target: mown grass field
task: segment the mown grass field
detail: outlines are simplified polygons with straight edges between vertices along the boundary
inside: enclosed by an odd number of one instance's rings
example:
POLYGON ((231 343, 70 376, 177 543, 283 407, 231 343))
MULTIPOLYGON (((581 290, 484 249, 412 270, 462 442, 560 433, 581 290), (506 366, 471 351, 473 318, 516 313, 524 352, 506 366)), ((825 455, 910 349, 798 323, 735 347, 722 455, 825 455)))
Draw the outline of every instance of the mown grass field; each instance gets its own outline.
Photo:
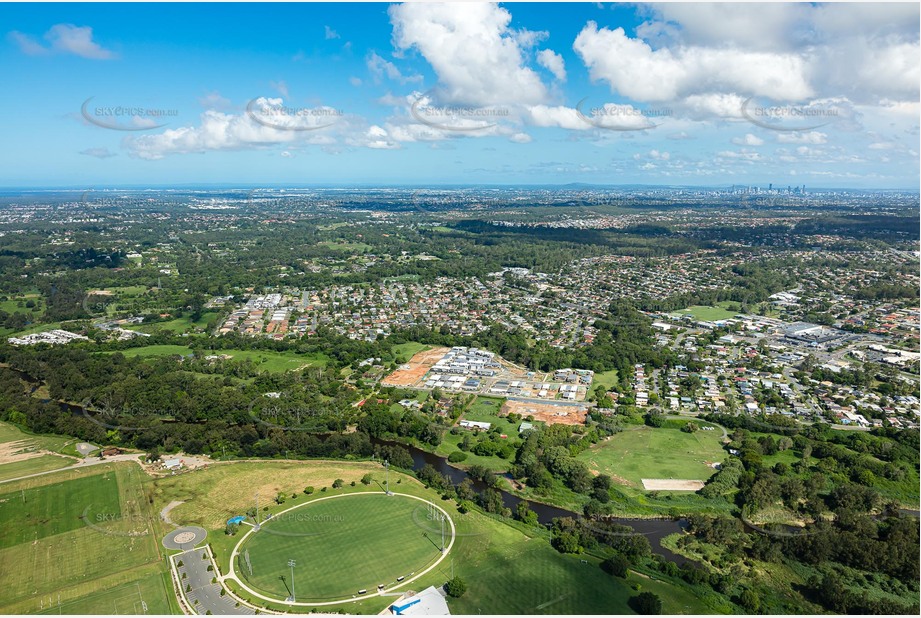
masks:
MULTIPOLYGON (((225 354, 231 356, 236 360, 250 360, 261 370, 276 373, 299 369, 305 366, 326 366, 327 357, 320 355, 302 355, 292 352, 284 352, 237 350, 223 350, 209 351, 204 353, 218 355, 225 354)), ((127 357, 151 357, 177 355, 186 356, 192 354, 193 350, 187 346, 175 345, 151 345, 127 349, 121 352, 127 357)))
POLYGON ((577 458, 586 462, 592 470, 625 480, 635 487, 643 488, 641 479, 687 479, 706 480, 717 471, 708 464, 722 461, 727 456, 721 445, 721 434, 719 430, 688 433, 670 427, 654 428, 646 426, 635 426, 621 432, 579 454, 577 458))
POLYGON ((145 286, 116 286, 98 289, 87 290, 87 301, 86 308, 95 316, 102 316, 113 317, 119 314, 124 315, 128 313, 148 313, 159 312, 167 308, 160 305, 156 290, 152 292, 145 286), (93 294, 89 292, 109 292, 109 294, 93 294))
MULTIPOLYGON (((175 602, 165 586, 152 584, 167 573, 161 553, 155 519, 145 493, 145 477, 137 464, 124 462, 63 471, 4 484, 0 489, 0 565, 0 613, 40 613, 52 605, 51 613, 109 614, 113 612, 118 599, 129 599, 131 589, 136 599, 139 586, 150 613, 175 611, 175 602)), ((134 607, 126 605, 118 613, 133 613, 134 607)))
POLYGON ((343 495, 327 499, 320 498, 281 515, 263 525, 263 529, 248 538, 241 549, 249 552, 253 572, 250 576, 245 565, 237 564, 238 572, 249 585, 267 595, 282 599, 288 597, 290 582, 288 560, 295 559, 295 590, 299 600, 333 600, 354 595, 361 589, 376 591, 378 584, 395 584, 398 576, 409 577, 411 573, 421 571, 440 557, 441 532, 422 528, 427 524, 427 505, 415 499, 376 493, 343 495))
POLYGON ((739 312, 736 310, 730 310, 722 306, 693 306, 674 312, 673 315, 692 315, 695 319, 704 321, 725 320, 733 317, 739 312))
POLYGON ((102 589, 90 595, 76 598, 58 604, 57 597, 53 592, 48 598, 42 598, 40 604, 43 609, 34 613, 43 614, 104 615, 177 614, 178 610, 170 600, 175 594, 168 575, 158 565, 154 568, 144 568, 136 570, 137 579, 122 583, 115 583, 110 587, 102 589))
POLYGON ((118 486, 115 474, 102 474, 84 477, 51 485, 4 493, 0 493, 0 520, 15 524, 0 527, 0 549, 70 531, 85 525, 81 517, 86 514, 92 522, 97 515, 120 517, 118 486))

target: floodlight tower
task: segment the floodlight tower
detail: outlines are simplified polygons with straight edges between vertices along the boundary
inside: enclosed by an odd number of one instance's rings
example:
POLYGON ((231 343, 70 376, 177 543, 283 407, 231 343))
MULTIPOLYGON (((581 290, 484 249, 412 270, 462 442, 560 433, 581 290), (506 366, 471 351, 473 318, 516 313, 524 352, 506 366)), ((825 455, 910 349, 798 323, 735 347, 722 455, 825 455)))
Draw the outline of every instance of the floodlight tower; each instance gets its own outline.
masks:
POLYGON ((295 595, 294 576, 294 568, 296 564, 295 560, 292 559, 288 561, 288 565, 291 569, 291 595, 289 599, 290 603, 294 603, 296 599, 295 595))
POLYGON ((383 464, 385 468, 386 472, 385 479, 385 491, 387 496, 393 495, 389 489, 389 469, 390 465, 388 460, 384 460, 383 464))
POLYGON ((445 516, 443 513, 439 513, 438 516, 441 523, 441 553, 444 554, 445 550, 445 516))

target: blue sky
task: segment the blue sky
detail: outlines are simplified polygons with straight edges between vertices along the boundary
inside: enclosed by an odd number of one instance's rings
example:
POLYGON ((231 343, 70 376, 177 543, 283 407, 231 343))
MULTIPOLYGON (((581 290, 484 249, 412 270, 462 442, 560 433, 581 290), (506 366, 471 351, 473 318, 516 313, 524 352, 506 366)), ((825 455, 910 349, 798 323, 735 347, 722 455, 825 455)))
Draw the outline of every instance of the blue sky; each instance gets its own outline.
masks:
POLYGON ((511 184, 566 183, 700 185, 758 184, 917 189, 919 181, 919 12, 918 4, 476 4, 90 4, 0 5, 0 71, 5 78, 0 117, 5 147, 0 154, 0 186, 88 186, 200 184, 511 184))

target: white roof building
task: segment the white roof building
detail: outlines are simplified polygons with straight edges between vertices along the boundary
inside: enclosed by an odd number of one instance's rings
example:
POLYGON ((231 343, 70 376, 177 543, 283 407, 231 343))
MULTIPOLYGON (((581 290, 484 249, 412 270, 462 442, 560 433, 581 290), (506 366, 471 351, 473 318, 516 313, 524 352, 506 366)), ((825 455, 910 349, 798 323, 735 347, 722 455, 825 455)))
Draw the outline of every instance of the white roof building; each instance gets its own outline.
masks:
POLYGON ((414 596, 397 602, 390 606, 389 608, 394 615, 412 615, 421 616, 450 615, 450 611, 444 596, 440 591, 432 585, 414 596))

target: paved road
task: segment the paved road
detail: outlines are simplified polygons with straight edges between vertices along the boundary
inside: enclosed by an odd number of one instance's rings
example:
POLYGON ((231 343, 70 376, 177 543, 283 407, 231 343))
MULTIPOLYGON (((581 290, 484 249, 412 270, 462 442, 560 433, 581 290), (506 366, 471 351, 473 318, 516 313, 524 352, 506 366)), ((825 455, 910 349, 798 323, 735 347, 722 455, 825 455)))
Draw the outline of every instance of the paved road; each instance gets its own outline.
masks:
POLYGON ((202 558, 206 553, 206 549, 200 548, 183 552, 175 557, 177 564, 180 559, 184 565, 177 568, 182 586, 186 597, 194 610, 198 614, 203 615, 209 612, 214 615, 254 615, 254 610, 242 604, 238 607, 230 595, 221 596, 222 586, 218 583, 212 583, 212 578, 218 576, 216 572, 207 570, 212 563, 209 559, 202 558))
POLYGON ((184 527, 180 527, 166 535, 162 540, 162 543, 165 548, 172 550, 191 550, 197 545, 202 544, 207 536, 207 532, 202 528, 195 526, 188 526, 184 527), (195 536, 186 542, 180 543, 175 540, 177 536, 185 535, 189 532, 195 536))
POLYGON ((48 474, 52 474, 91 466, 122 461, 134 461, 141 465, 140 458, 143 454, 125 454, 108 457, 104 459, 94 457, 64 468, 25 475, 0 481, 0 484, 31 478, 48 474))

